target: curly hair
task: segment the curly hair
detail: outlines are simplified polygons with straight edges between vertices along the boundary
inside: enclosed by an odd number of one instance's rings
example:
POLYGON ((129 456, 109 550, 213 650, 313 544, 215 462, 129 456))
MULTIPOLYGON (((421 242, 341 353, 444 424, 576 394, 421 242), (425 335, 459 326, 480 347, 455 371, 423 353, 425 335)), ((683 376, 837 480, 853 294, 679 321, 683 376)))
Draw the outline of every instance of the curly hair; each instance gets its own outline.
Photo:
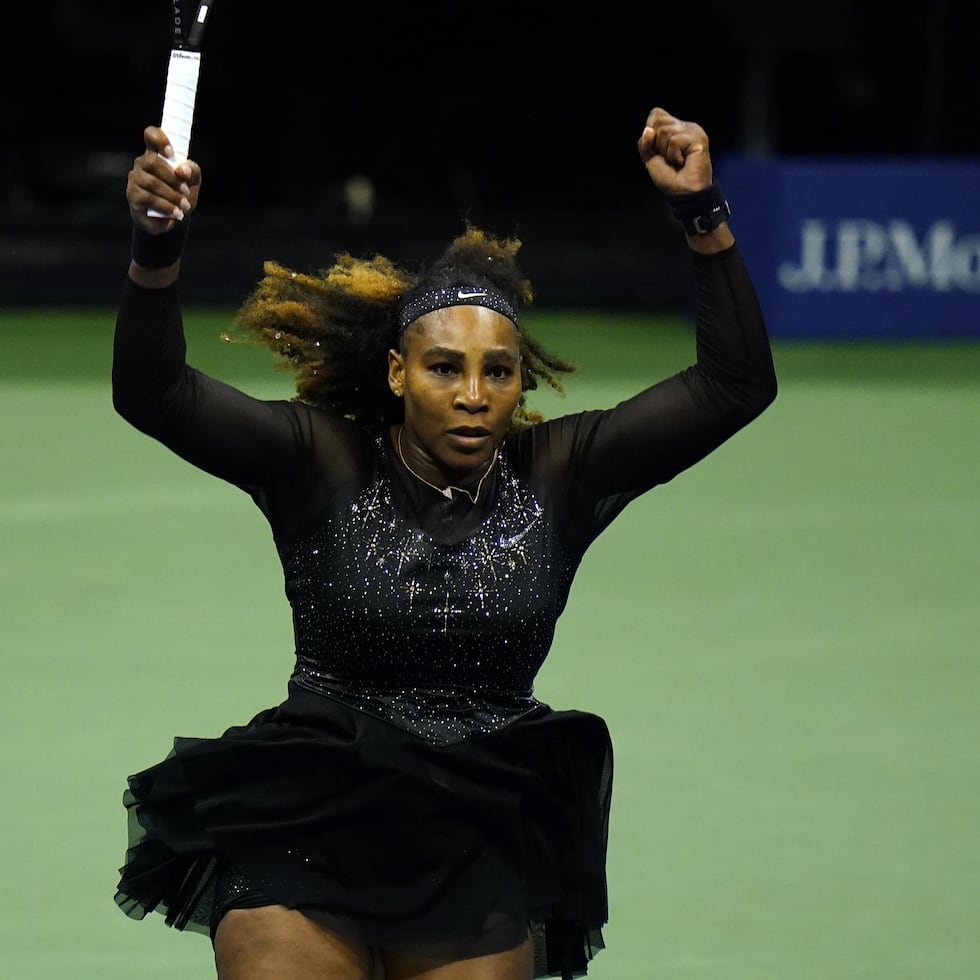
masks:
MULTIPOLYGON (((264 275, 236 313, 234 324, 239 334, 224 333, 225 340, 257 343, 271 348, 279 368, 295 374, 297 399, 363 424, 392 424, 404 420, 404 403, 392 394, 388 385, 388 350, 399 346, 398 310, 418 293, 445 286, 470 285, 492 287, 506 297, 517 310, 533 301, 533 292, 515 260, 522 243, 517 238, 497 238, 470 224, 429 267, 413 272, 380 255, 361 260, 346 253, 336 256, 333 265, 315 275, 302 274, 269 260, 263 266, 264 275)), ((536 389, 541 380, 561 394, 564 390, 558 376, 576 370, 572 364, 548 352, 521 327, 518 331, 523 392, 512 422, 515 428, 543 420, 540 414, 527 409, 524 392, 536 389)))

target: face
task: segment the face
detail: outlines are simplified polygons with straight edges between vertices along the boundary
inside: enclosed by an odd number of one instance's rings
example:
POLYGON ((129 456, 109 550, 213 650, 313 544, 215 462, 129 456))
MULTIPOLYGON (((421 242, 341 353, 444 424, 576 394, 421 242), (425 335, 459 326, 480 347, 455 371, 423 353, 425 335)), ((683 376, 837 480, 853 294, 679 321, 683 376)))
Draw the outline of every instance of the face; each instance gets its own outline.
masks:
POLYGON ((408 327, 403 339, 404 352, 389 351, 389 383, 393 391, 403 394, 405 410, 405 428, 402 434, 402 448, 413 469, 434 482, 458 482, 481 475, 510 427, 512 416, 521 396, 521 375, 517 330, 509 319, 489 309, 476 305, 451 307, 427 314, 408 327))

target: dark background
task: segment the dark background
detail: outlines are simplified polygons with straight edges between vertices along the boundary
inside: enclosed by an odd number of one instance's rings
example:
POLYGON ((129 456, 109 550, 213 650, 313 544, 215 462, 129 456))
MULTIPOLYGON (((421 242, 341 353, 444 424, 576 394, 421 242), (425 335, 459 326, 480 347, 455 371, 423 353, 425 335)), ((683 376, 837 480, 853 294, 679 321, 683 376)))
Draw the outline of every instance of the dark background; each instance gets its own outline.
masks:
MULTIPOLYGON (((523 260, 543 302, 616 305, 683 303, 676 235, 636 156, 635 143, 649 109, 657 104, 706 126, 715 156, 743 152, 789 156, 849 157, 875 155, 980 157, 980 88, 976 49, 977 5, 956 0, 908 5, 878 2, 656 4, 611 2, 576 8, 526 3, 282 4, 216 0, 206 39, 191 152, 204 168, 205 183, 186 272, 198 298, 234 302, 257 276, 262 258, 273 257, 302 268, 325 264, 336 250, 385 251, 410 261, 429 255, 460 229, 463 217, 525 241, 523 260), (350 188, 367 184, 373 197, 369 215, 354 208, 350 188)), ((171 39, 171 5, 162 1, 47 0, 6 16, 11 57, 5 60, 3 166, 3 302, 113 300, 128 250, 124 175, 141 148, 142 126, 159 120, 171 39)))

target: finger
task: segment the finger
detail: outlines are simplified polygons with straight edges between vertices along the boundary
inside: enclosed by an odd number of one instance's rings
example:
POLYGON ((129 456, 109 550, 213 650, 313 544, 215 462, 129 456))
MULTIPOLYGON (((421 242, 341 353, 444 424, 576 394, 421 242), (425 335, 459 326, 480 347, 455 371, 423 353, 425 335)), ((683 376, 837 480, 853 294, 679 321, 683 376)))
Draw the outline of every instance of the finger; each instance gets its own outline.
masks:
POLYGON ((672 127, 665 130, 658 130, 658 147, 659 153, 667 163, 676 169, 683 165, 685 139, 683 134, 672 127))
POLYGON ((171 217, 175 220, 181 220, 186 212, 191 211, 190 188, 179 181, 175 187, 173 181, 180 179, 164 162, 163 167, 167 170, 166 179, 162 179, 148 169, 136 167, 130 173, 127 185, 127 200, 132 212, 144 214, 151 210, 160 212, 171 217))
POLYGON ((159 156, 167 160, 173 165, 174 150, 168 138, 163 130, 156 126, 149 126, 144 129, 144 142, 147 153, 159 156))
POLYGON ((638 140, 637 146, 641 157, 645 162, 656 153, 656 130, 648 124, 644 127, 638 140))
POLYGON ((658 188, 669 192, 676 179, 676 170, 666 162, 661 155, 653 154, 645 163, 648 174, 658 188))
POLYGON ((677 120, 665 120, 655 125, 648 123, 641 134, 638 144, 641 154, 645 157, 655 155, 662 156, 676 166, 683 156, 683 148, 685 137, 684 130, 677 120))
POLYGON ((134 161, 134 171, 149 175, 147 179, 155 178, 175 188, 180 182, 190 186, 195 186, 201 184, 201 167, 191 160, 176 163, 172 160, 165 159, 157 150, 149 149, 134 161))
POLYGON ((175 169, 176 175, 185 183, 191 187, 200 185, 202 177, 200 166, 193 161, 187 160, 179 164, 175 169))
POLYGON ((670 163, 680 169, 684 166, 689 157, 700 154, 706 154, 708 149, 706 136, 698 127, 691 125, 686 125, 671 136, 668 150, 664 153, 670 163))
POLYGON ((165 222, 176 222, 184 220, 186 213, 181 207, 171 205, 167 199, 160 197, 148 196, 140 203, 131 205, 131 211, 133 219, 145 227, 151 227, 155 229, 162 224, 166 225, 160 230, 168 230, 170 225, 165 222))
POLYGON ((656 130, 678 121, 673 115, 666 110, 660 107, 654 107, 651 111, 648 116, 646 125, 656 130))

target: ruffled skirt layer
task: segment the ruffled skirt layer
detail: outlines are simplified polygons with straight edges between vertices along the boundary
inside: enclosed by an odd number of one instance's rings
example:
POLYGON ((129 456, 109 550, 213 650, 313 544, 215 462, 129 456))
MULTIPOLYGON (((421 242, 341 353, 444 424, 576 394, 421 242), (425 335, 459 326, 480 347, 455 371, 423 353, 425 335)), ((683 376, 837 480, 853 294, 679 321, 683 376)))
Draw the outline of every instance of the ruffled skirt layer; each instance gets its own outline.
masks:
POLYGON ((132 919, 158 910, 174 928, 209 933, 221 904, 214 887, 229 867, 270 901, 293 909, 313 910, 335 930, 374 947, 434 953, 463 949, 482 955, 520 945, 530 926, 536 947, 536 977, 580 977, 603 944, 601 929, 607 917, 605 866, 613 756, 607 729, 601 717, 577 711, 554 711, 543 703, 501 730, 438 747, 375 717, 292 685, 286 701, 214 739, 177 738, 167 759, 131 777, 123 799, 129 815, 129 845, 115 900, 132 919))

